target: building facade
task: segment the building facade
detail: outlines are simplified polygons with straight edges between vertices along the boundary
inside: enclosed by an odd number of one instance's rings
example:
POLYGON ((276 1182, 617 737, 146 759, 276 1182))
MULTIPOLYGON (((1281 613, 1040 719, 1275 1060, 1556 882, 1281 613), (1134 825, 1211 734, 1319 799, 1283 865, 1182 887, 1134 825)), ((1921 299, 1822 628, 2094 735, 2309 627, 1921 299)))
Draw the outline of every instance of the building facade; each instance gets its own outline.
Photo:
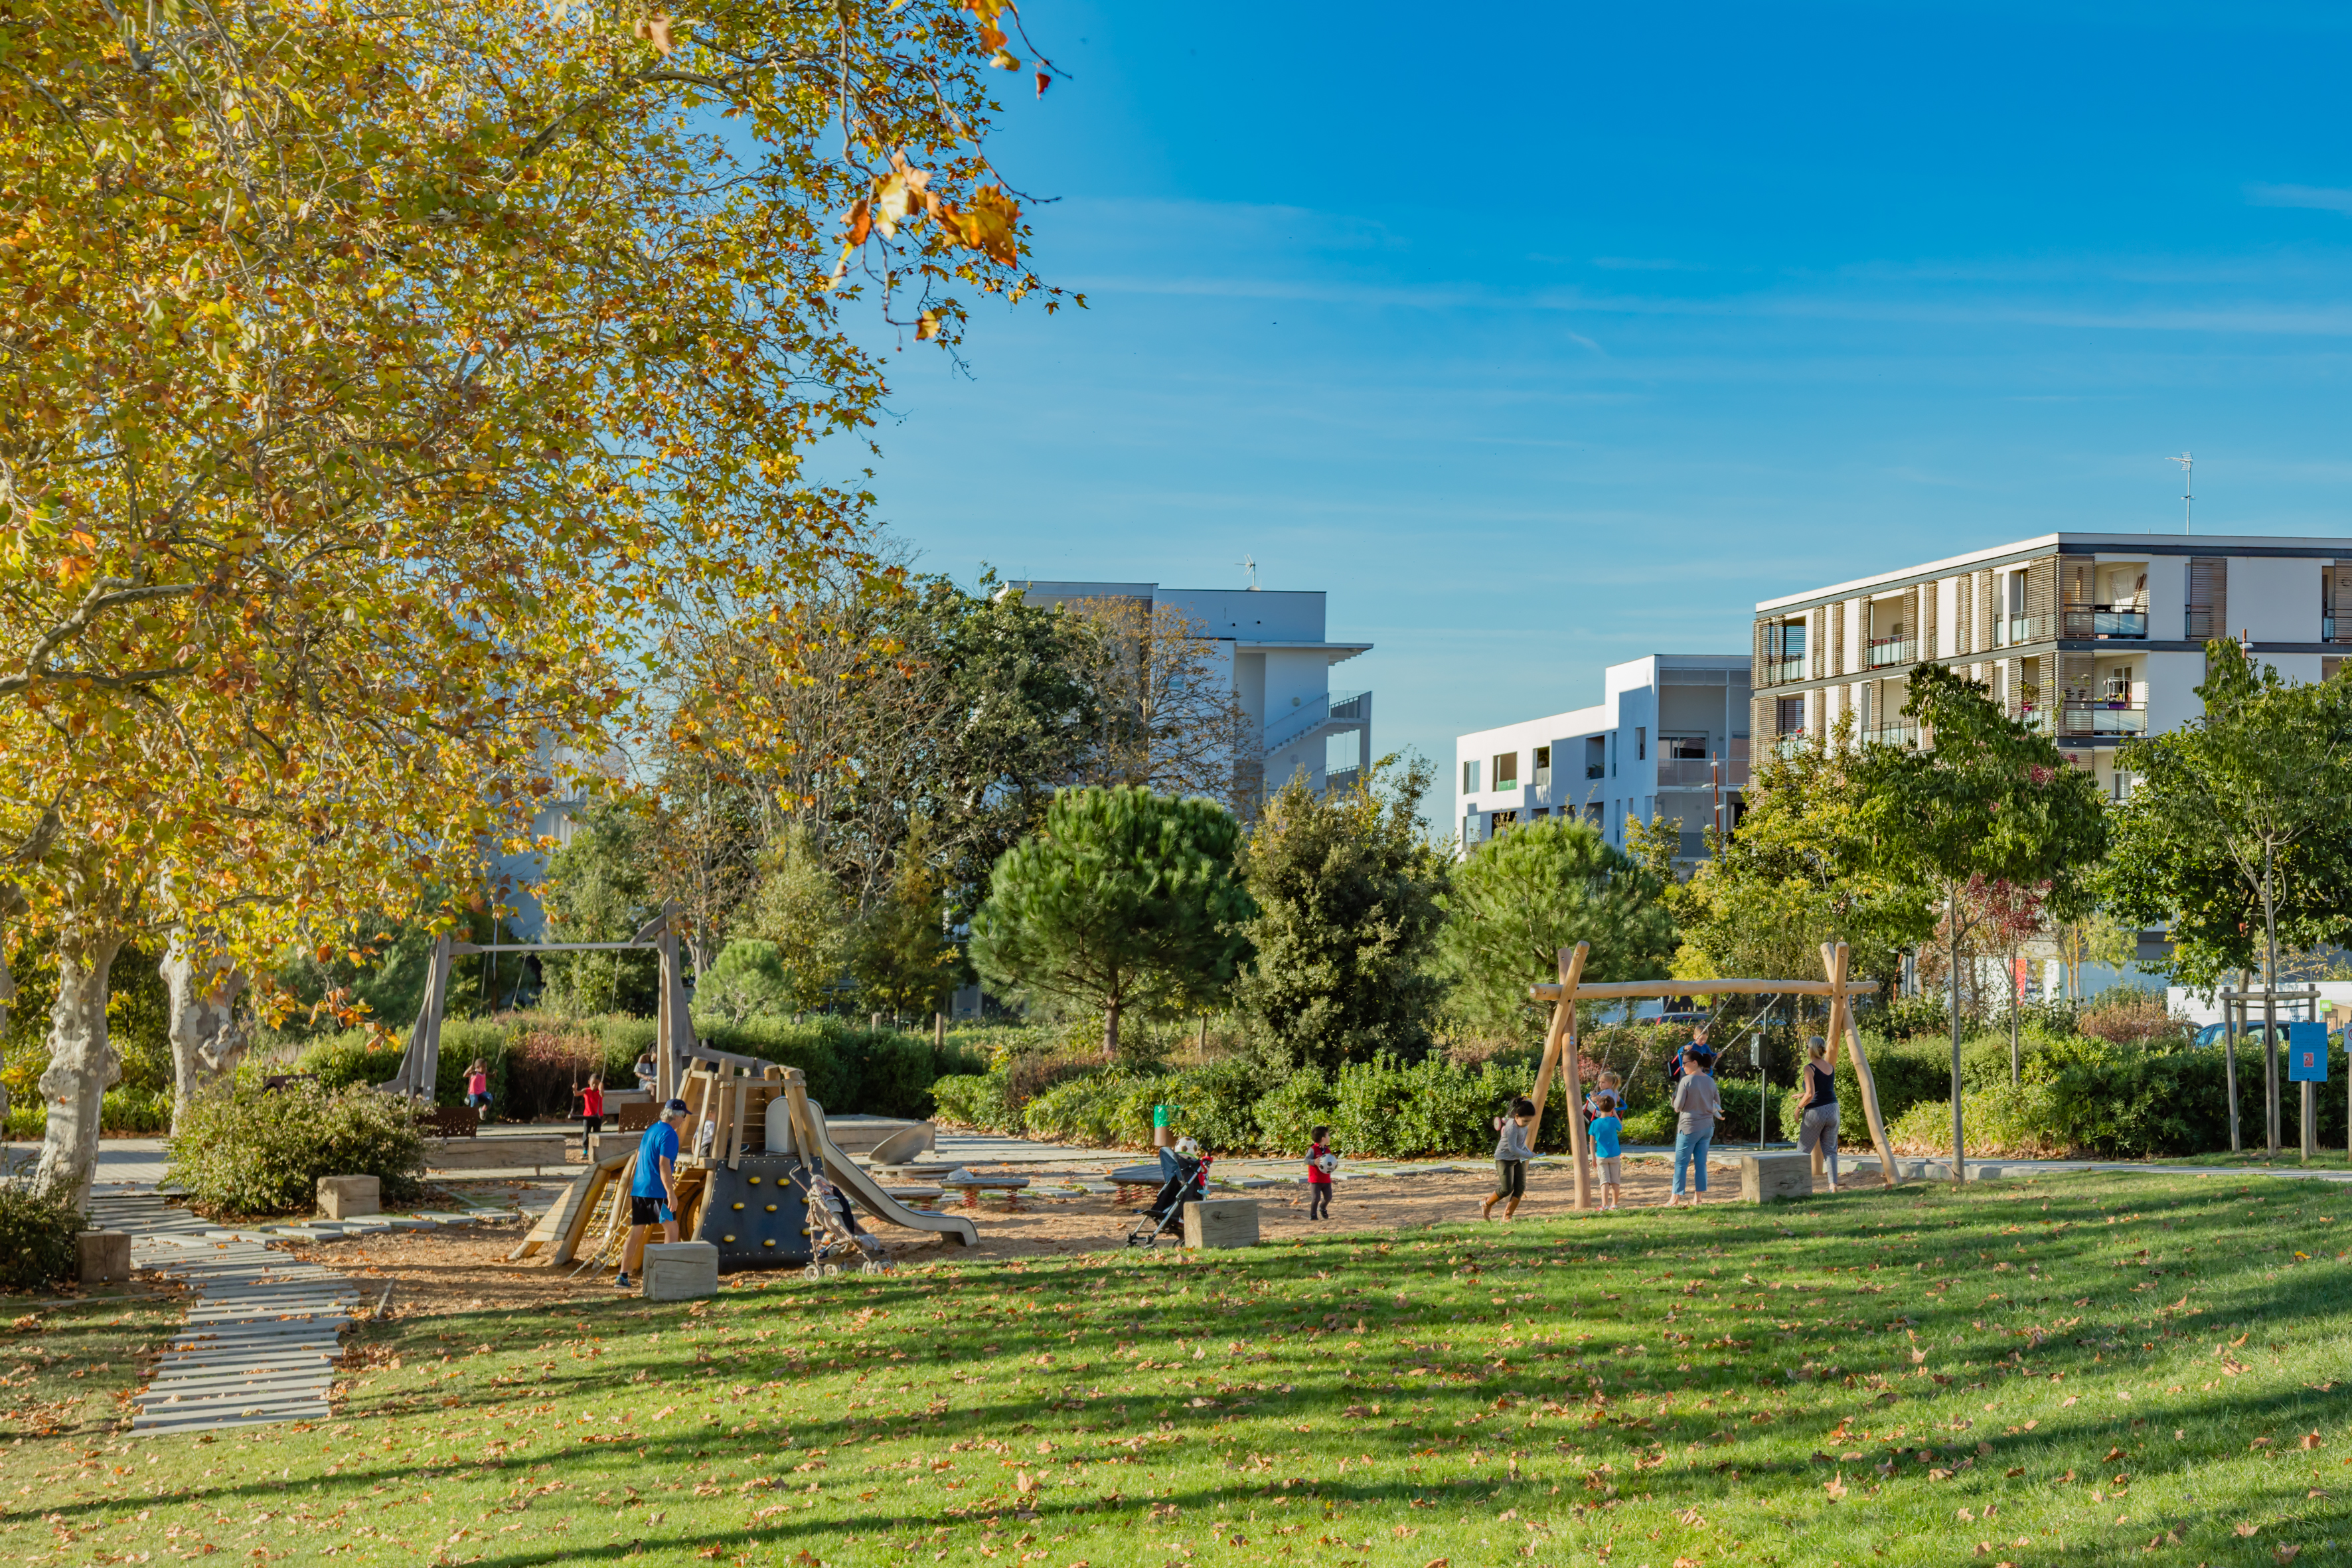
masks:
POLYGON ((2242 637, 2253 655, 2291 678, 2312 682, 2334 675, 2352 644, 2352 539, 2053 533, 1769 600, 1756 606, 1750 731, 1776 745, 1830 732, 1850 718, 1856 740, 1916 740, 1903 710, 1910 668, 1924 658, 1957 668, 1987 686, 2008 711, 2043 729, 2075 764, 2096 773, 2103 789, 2118 799, 2129 785, 2114 766, 2116 748, 2142 735, 2173 729, 2199 714, 2208 639, 2242 637))
POLYGON ((1324 592, 1168 588, 1150 583, 1013 581, 1006 585, 1032 605, 1049 606, 1082 601, 1127 600, 1148 613, 1156 606, 1173 606, 1217 646, 1219 661, 1257 739, 1264 783, 1270 791, 1302 771, 1316 790, 1350 787, 1370 763, 1371 691, 1332 689, 1330 668, 1371 649, 1371 643, 1330 640, 1327 636, 1324 592))
POLYGON ((1607 667, 1601 704, 1459 736, 1455 762, 1456 816, 1463 852, 1516 826, 1557 816, 1578 816, 1600 828, 1612 844, 1622 848, 1628 821, 1668 818, 1680 822, 1680 856, 1692 861, 1706 855, 1704 833, 1711 826, 1727 832, 1736 825, 1748 779, 1751 718, 1750 660, 1742 655, 1659 655, 1607 667))

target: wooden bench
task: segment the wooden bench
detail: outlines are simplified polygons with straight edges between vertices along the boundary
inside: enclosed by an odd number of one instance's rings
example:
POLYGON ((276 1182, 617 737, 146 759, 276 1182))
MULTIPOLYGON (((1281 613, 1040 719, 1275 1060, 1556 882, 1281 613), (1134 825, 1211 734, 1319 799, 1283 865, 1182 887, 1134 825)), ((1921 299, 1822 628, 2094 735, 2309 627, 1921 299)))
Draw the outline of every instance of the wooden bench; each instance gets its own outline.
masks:
POLYGON ((560 1134, 485 1138, 471 1136, 425 1140, 425 1157, 427 1170, 444 1171, 525 1168, 536 1171, 569 1164, 569 1139, 560 1134))
POLYGON ((621 1105, 615 1109, 615 1131, 620 1133, 641 1132, 651 1127, 658 1118, 657 1109, 648 1097, 643 1102, 621 1105))

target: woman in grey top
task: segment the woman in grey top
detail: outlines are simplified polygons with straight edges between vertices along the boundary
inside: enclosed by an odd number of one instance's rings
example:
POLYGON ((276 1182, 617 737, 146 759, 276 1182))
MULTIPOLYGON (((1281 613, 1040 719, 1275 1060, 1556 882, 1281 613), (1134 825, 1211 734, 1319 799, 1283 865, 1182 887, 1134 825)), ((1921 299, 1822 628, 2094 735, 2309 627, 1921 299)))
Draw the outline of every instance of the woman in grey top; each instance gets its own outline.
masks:
POLYGON ((1696 1207, 1707 1184, 1706 1160, 1714 1129, 1721 1109, 1719 1090, 1711 1072, 1716 1058, 1712 1053, 1700 1048, 1690 1056, 1690 1068, 1676 1086, 1673 1101, 1677 1117, 1672 1189, 1666 1206, 1675 1206, 1685 1194, 1686 1170, 1696 1177, 1690 1190, 1690 1206, 1696 1207))
POLYGON ((1496 1176, 1496 1193, 1482 1204, 1481 1218, 1490 1218, 1494 1203, 1506 1200, 1505 1218, 1512 1218, 1525 1193, 1525 1171, 1532 1152, 1528 1141, 1528 1127, 1536 1113, 1532 1101, 1524 1097, 1515 1100, 1506 1115, 1494 1119, 1499 1138, 1495 1152, 1496 1176))

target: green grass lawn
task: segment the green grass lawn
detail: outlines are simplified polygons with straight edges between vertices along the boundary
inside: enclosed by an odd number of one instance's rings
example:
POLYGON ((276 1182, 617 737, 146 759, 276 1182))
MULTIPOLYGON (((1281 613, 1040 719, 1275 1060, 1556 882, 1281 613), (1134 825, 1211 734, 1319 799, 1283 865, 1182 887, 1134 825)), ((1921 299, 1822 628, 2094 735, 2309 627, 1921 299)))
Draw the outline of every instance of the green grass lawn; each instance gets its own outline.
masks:
MULTIPOLYGON (((618 1300, 574 1312, 396 1320, 363 1332, 341 1417, 202 1440, 0 1436, 0 1563, 226 1554, 247 1562, 951 1563, 1056 1568, 1233 1563, 1650 1564, 2266 1563, 2352 1559, 2351 1194, 2323 1184, 2076 1174, 1805 1202, 1329 1239, 1186 1258, 1173 1252, 912 1269, 882 1279, 769 1277, 689 1307, 618 1300)), ((54 1344, 47 1318, 3 1339, 12 1363, 54 1344)))

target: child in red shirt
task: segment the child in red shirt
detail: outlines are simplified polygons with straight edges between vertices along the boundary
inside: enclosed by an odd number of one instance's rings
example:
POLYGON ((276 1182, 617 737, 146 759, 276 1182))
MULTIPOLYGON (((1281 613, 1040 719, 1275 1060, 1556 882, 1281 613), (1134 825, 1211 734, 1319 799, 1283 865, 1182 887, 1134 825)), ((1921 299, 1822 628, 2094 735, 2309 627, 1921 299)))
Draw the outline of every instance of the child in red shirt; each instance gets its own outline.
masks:
POLYGON ((582 1102, 582 1116, 583 1126, 583 1155, 593 1148, 592 1139, 600 1131, 604 1110, 601 1076, 592 1076, 584 1088, 577 1091, 582 1102))
POLYGON ((1328 1217, 1332 1188, 1332 1172, 1336 1165, 1336 1159, 1328 1146, 1329 1128, 1319 1124, 1310 1130, 1311 1145, 1307 1156, 1307 1176, 1310 1191, 1310 1220, 1328 1217))

